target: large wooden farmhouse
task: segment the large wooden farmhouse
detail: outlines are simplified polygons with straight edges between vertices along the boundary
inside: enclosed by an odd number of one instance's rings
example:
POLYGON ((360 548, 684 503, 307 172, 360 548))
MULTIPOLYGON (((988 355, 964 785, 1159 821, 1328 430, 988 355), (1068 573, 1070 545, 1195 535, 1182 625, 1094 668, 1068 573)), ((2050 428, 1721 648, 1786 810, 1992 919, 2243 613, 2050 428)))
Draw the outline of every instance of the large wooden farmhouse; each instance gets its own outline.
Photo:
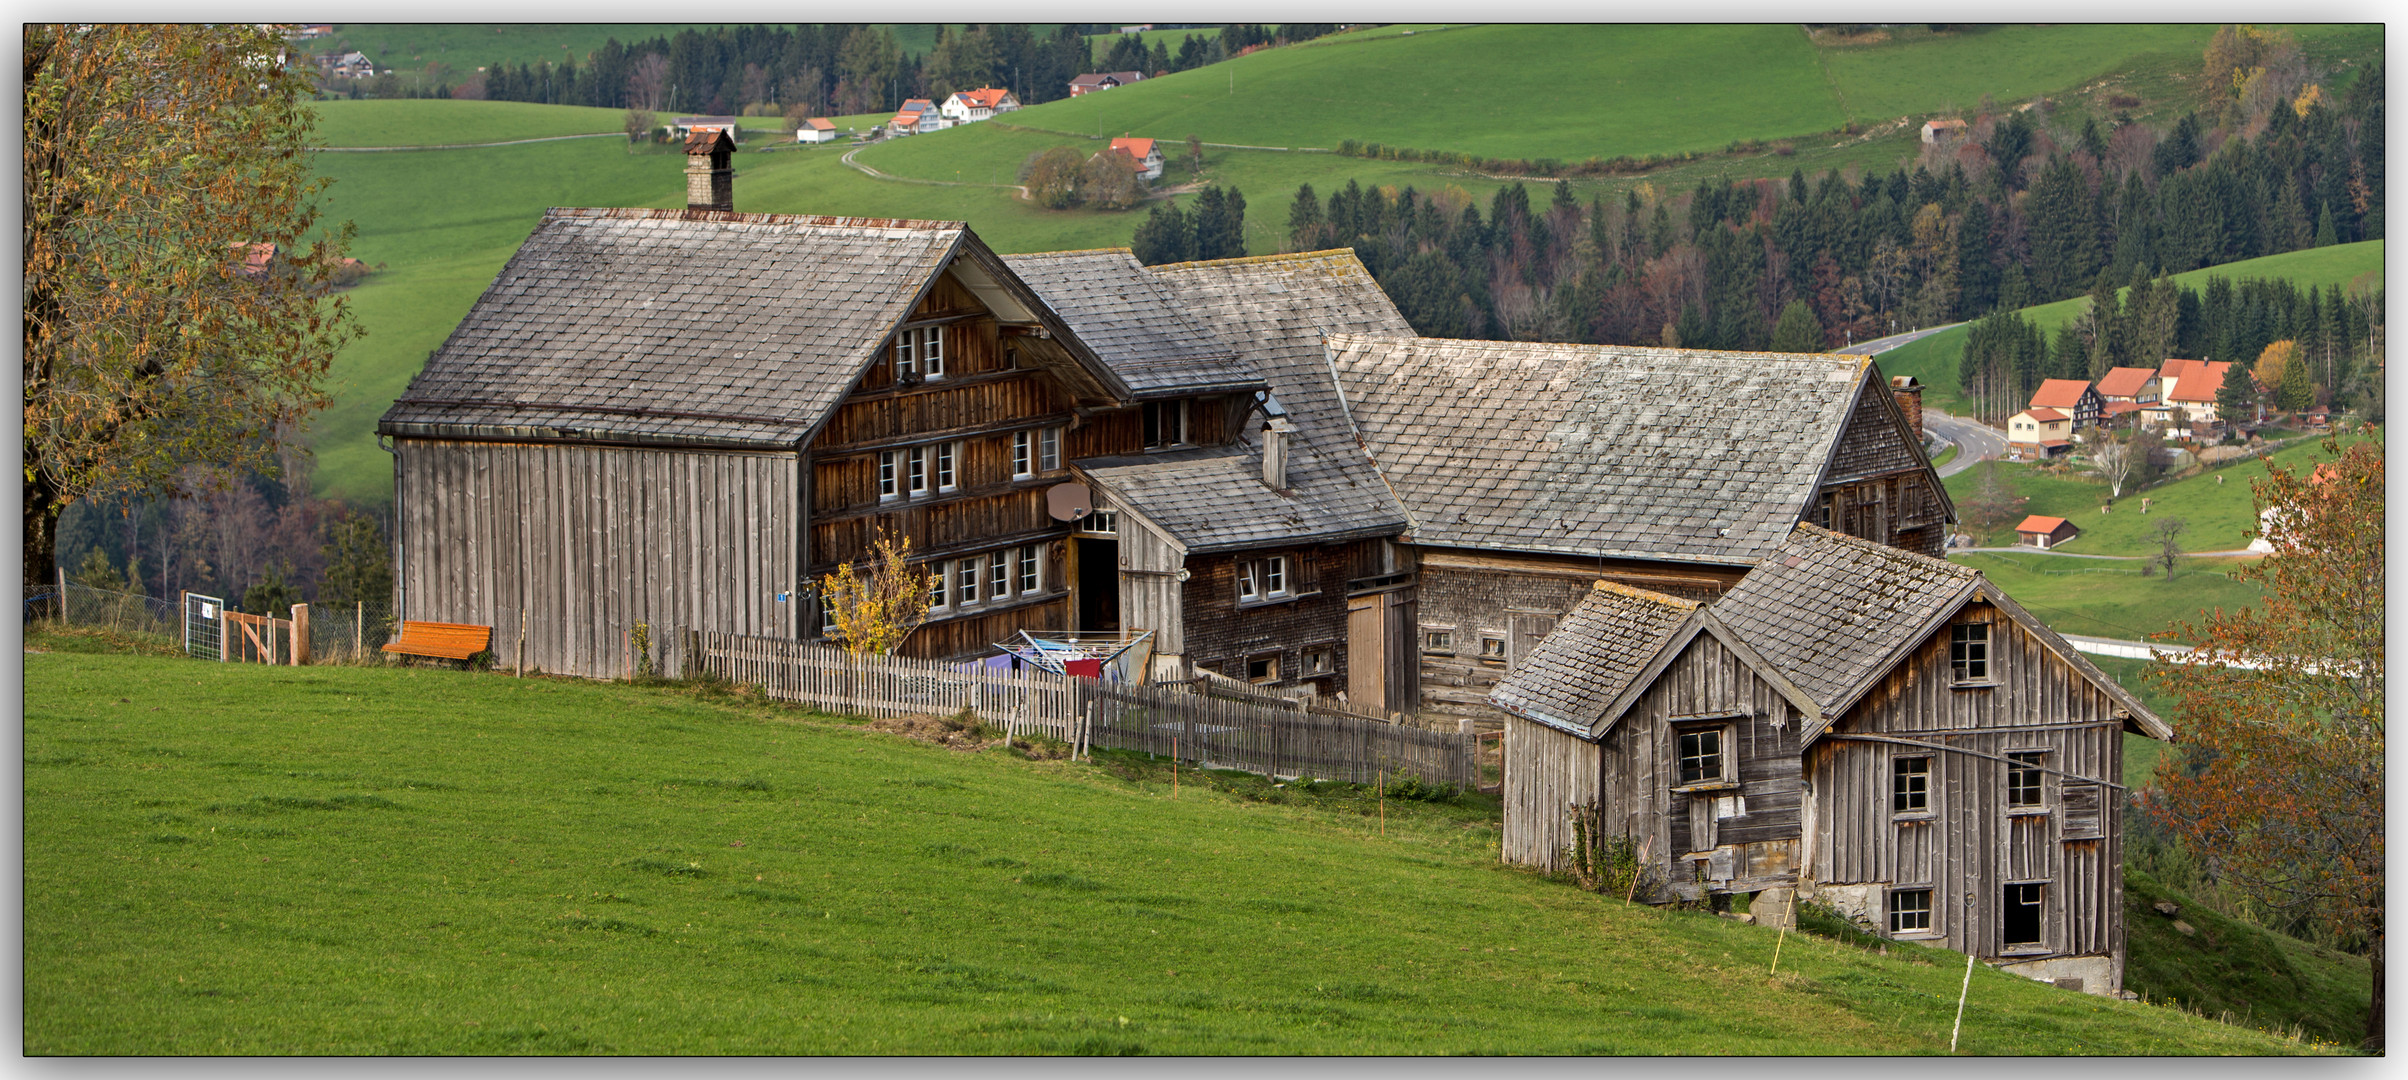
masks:
POLYGON ((1335 335, 1328 351, 1348 415, 1382 476, 1412 519, 1409 539, 1418 554, 1422 716, 1500 717, 1485 698, 1498 678, 1518 665, 1600 578, 1701 601, 1722 593, 1802 520, 1924 554, 1939 555, 1953 508, 1888 384, 1868 358, 1414 338, 1396 335, 1335 335))
POLYGON ((2168 739, 2165 723, 1974 570, 1801 523, 1728 592, 1708 603, 1602 582, 1492 695, 1507 712, 1503 854, 1509 862, 1555 867, 1571 848, 1575 813, 1638 850, 1656 902, 1756 893, 1755 912, 1780 916, 1795 897, 1826 904, 1884 937, 1931 942, 1980 956, 2008 970, 2104 994, 2120 990, 2123 966, 2121 867, 2121 741, 2126 732, 2168 739))

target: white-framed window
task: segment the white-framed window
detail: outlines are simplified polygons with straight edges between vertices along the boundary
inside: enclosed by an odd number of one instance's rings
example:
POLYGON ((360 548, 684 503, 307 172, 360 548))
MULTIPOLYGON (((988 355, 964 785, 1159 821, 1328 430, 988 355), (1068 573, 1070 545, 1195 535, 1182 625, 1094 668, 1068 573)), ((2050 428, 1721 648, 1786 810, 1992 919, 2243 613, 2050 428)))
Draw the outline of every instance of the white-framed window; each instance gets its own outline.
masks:
POLYGON ((1186 442, 1187 424, 1187 401, 1182 400, 1147 402, 1140 405, 1143 445, 1148 448, 1163 448, 1181 445, 1186 442))
POLYGON ((1117 536, 1117 512, 1111 509, 1095 508, 1086 517, 1079 519, 1079 531, 1088 534, 1106 536, 1117 536))
POLYGON ((1934 929, 1932 898, 1933 890, 1929 888, 1891 889, 1888 899, 1888 920, 1890 933, 1929 933, 1934 929))
POLYGON ((954 442, 938 443, 935 448, 936 476, 936 490, 941 491, 952 491, 958 489, 958 474, 957 463, 959 458, 958 443, 954 442))
POLYGON ((943 378, 945 374, 945 327, 941 325, 908 329, 898 332, 893 343, 893 364, 898 379, 913 375, 929 379, 943 378))
POLYGON ((1024 595, 1040 592, 1042 586, 1042 545, 1030 544, 1021 547, 1019 557, 1019 590, 1024 595))
POLYGON ((923 446, 909 448, 907 452, 907 480, 909 497, 918 498, 926 496, 930 490, 929 448, 923 446))
POLYGON ((924 565, 928 575, 929 591, 929 607, 931 611, 940 611, 948 608, 949 584, 949 564, 943 560, 924 565))
POLYGON ((1278 555, 1259 559, 1242 560, 1238 565, 1238 597, 1241 602, 1265 602, 1292 596, 1288 556, 1278 555))
POLYGON ((1013 433, 1011 455, 1013 479, 1025 479, 1035 475, 1035 431, 1022 431, 1013 433))
POLYGON ((1951 627, 1951 659, 1953 682, 1961 684, 1974 684, 1987 683, 1990 679, 1989 664, 1990 626, 1985 623, 1960 623, 1951 627))
POLYGON ((820 634, 822 638, 834 639, 839 635, 834 605, 822 598, 818 603, 820 618, 820 634))
POLYGON ((897 451, 885 451, 878 454, 878 472, 879 498, 881 502, 890 501, 901 498, 901 453, 897 451))
POLYGON ((991 553, 988 562, 988 592, 990 600, 1000 601, 1011 595, 1010 549, 1002 549, 991 553))
POLYGON ((1038 467, 1040 471, 1050 472, 1060 468, 1061 462, 1062 428, 1058 426, 1041 429, 1039 433, 1039 444, 1038 467))
POLYGON ((975 605, 980 600, 980 576, 982 560, 976 557, 959 559, 955 564, 958 581, 958 603, 963 606, 975 605))

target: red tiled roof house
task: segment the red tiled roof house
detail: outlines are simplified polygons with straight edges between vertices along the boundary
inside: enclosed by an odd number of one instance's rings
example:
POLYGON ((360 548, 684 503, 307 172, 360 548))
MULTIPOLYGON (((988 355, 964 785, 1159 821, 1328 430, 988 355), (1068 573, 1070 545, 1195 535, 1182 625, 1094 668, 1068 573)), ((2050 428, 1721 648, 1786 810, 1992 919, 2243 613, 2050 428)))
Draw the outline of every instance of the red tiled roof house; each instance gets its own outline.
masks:
POLYGON ((1164 159, 1154 139, 1123 137, 1113 139, 1106 152, 1124 153, 1141 179, 1151 181, 1160 178, 1164 167, 1164 159))
POLYGON ((2019 457, 2054 457, 2065 453, 2070 449, 2071 417, 2054 408, 2036 407, 2019 412, 2008 419, 2008 440, 2010 453, 2019 457))
POLYGON ((2035 515, 2031 515, 2016 527, 2019 545, 2028 545, 2044 550, 2051 549, 2079 536, 2079 529, 2064 518, 2035 515))
POLYGON ((2088 380, 2047 379, 2037 388, 2029 404, 2035 408, 2050 408, 2066 414, 2072 419, 2072 429, 2078 431, 2096 424, 2104 404, 2099 393, 2088 380))

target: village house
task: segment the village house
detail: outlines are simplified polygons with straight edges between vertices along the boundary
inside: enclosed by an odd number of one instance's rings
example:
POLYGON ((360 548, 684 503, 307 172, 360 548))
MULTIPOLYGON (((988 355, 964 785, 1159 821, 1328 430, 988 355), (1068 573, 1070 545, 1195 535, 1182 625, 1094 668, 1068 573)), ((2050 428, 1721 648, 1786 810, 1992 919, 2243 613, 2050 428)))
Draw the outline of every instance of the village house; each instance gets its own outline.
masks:
POLYGON ((2223 419, 2219 416, 2217 397, 2232 363, 2169 358, 2157 371, 2159 399, 2155 406, 2143 406, 2142 415, 2153 426, 2173 425, 2187 428, 2216 425, 2223 419))
POLYGON ((796 128, 796 139, 798 143, 814 144, 832 142, 838 137, 833 122, 827 119, 814 117, 803 120, 796 128))
POLYGON ((675 118, 666 128, 674 139, 682 141, 698 133, 724 132, 731 140, 741 141, 741 118, 728 116, 683 116, 675 118))
POLYGON ((2097 383, 2096 388, 2102 402, 2100 423, 2113 426, 2129 421, 2137 422, 2145 410, 2159 400, 2159 385, 2156 370, 2148 368, 2116 367, 2110 369, 2097 383))
POLYGON ((2016 527, 2019 545, 2026 545, 2046 550, 2076 538, 2081 530, 2066 519, 2039 515, 2030 515, 2016 527))
POLYGON ((381 70, 360 51, 348 51, 338 55, 332 53, 322 54, 317 58, 323 74, 338 78, 362 79, 371 78, 381 70))
POLYGON ((1117 546, 1121 629, 1155 631, 1154 679, 1184 680, 1206 671, 1284 692, 1343 698, 1359 711, 1409 709, 1416 658, 1411 648, 1411 571, 1395 562, 1405 518, 1352 441, 1322 356, 1322 327, 1409 333, 1407 326, 1350 251, 1142 267, 1126 249, 1014 256, 1007 261, 1124 377, 1141 405, 1146 453, 1074 461, 1072 470, 1092 491, 1100 525, 1078 539, 1080 565, 1108 567, 1117 546))
POLYGON ((395 458, 397 617, 492 626, 495 653, 514 663, 522 633, 527 664, 547 672, 613 677, 627 670, 637 623, 660 637, 685 628, 809 640, 828 626, 811 588, 821 575, 867 556, 881 526, 912 540, 914 558, 939 575, 929 620, 901 649, 927 658, 977 655, 1020 629, 1074 628, 1079 597, 1068 524, 1048 514, 1047 489, 1069 481, 1072 459, 1143 451, 1133 392, 963 223, 734 213, 728 138, 708 132, 689 139, 687 209, 553 209, 378 425, 395 458), (779 310, 782 316, 733 339, 722 331, 729 304, 779 310))
POLYGON ((948 96, 939 111, 944 117, 957 124, 987 120, 999 114, 1018 110, 1021 106, 1017 98, 1008 89, 982 88, 975 90, 957 92, 948 96))
POLYGON ((1088 73, 1077 76, 1068 84, 1069 97, 1077 97, 1089 93, 1107 90, 1139 81, 1145 77, 1142 72, 1131 71, 1104 73, 1088 73))
POLYGON ((1963 139, 1969 129, 1965 120, 1954 118, 1928 120, 1921 128, 1921 140, 1924 144, 1935 145, 1963 139))
POLYGON ((2044 458, 2060 456, 2071 450, 2070 430, 2072 421, 2070 416, 2054 408, 2034 407, 2018 412, 2009 418, 2007 436, 2010 455, 2019 458, 2044 458))
POLYGON ((1409 515, 1422 655, 1421 718, 1500 719, 1486 693, 1505 672, 1515 669, 1600 578, 1700 601, 1722 593, 1802 519, 1927 554, 1939 555, 1955 511, 1883 376, 1868 358, 1331 334, 1328 349, 1348 418, 1384 480, 1409 515))
POLYGON ((1120 137, 1112 139, 1106 150, 1098 153, 1123 155, 1140 179, 1148 182, 1158 179, 1163 172, 1165 161, 1154 139, 1146 138, 1120 137))
POLYGON ((2049 408, 2064 414, 2070 419, 2072 432, 2078 432, 2096 425, 2103 408, 2102 397, 2089 380, 2061 379, 2046 379, 2036 389, 2029 404, 2031 408, 2049 408))
POLYGON ((1726 594, 1705 603, 1602 581, 1492 697, 1506 711, 1502 858, 1512 863, 1557 869, 1572 852, 1576 816, 1600 844, 1629 845, 1640 862, 1639 894, 1657 903, 1748 895, 1758 922, 1788 922, 1798 902, 1820 902, 1881 937, 1961 950, 2009 971, 2100 995, 2119 992, 2125 964, 2121 873, 2123 737, 2171 738, 2162 720, 1977 572, 1937 559, 1801 523, 1726 594))

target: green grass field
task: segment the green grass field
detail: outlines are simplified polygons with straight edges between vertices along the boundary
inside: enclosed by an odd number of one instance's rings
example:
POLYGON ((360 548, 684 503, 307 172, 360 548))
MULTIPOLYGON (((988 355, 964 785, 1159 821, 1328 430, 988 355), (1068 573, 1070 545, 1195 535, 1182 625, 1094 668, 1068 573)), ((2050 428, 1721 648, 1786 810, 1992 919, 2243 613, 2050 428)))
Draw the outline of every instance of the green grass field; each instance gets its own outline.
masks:
MULTIPOLYGON (((2184 519, 2187 527, 2178 539, 2185 551, 2231 551, 2245 548, 2258 522, 2251 482, 2268 475, 2265 463, 2252 458, 2217 470, 2138 491, 2128 488, 2111 513, 2099 513, 2109 490, 2104 482, 2085 475, 2058 478, 2023 464, 1997 463, 2000 482, 2026 498, 2025 513, 2067 518, 2083 532, 2056 550, 2087 554, 2146 556, 2158 550, 2153 536, 2158 522, 2170 516, 2184 519), (2140 499, 2150 499, 2149 513, 2141 514, 2140 499)), ((2311 471, 2314 462, 2332 460, 2318 440, 2293 445, 2271 455, 2274 462, 2294 471, 2311 471)), ((1982 465, 1945 479, 1950 498, 1962 506, 1977 486, 1982 465)), ((2014 544, 2013 521, 1983 539, 1985 546, 2014 544)), ((2345 437, 2343 446, 2365 436, 2345 437)))
POLYGON ((2202 559, 2183 560, 2171 582, 2161 576, 2141 577, 2141 562, 2078 559, 2037 552, 1974 552, 1952 554, 1949 561, 1980 571, 2008 595, 2058 632, 2140 641, 2164 630, 2176 619, 2196 621, 2203 609, 2233 609, 2255 603, 2263 594, 2259 585, 2230 579, 2226 573, 2234 560, 2202 559))
MULTIPOLYGON (((1953 954, 1893 944, 1885 954, 1795 935, 1768 977, 1776 933, 1698 913, 1634 908, 1497 864, 1494 801, 1388 805, 1384 829, 1366 792, 1301 793, 1246 776, 1172 788, 1161 767, 1109 754, 1094 766, 943 749, 726 693, 417 669, 227 666, 180 659, 49 651, 24 657, 24 1049, 33 1054, 1243 1053, 1832 1054, 1946 1052, 1962 966, 1953 954)), ((2316 1048, 2161 1008, 2078 995, 1983 968, 1975 970, 1960 1052, 1975 1054, 2289 1053, 2316 1048)))
POLYGON ((449 79, 456 83, 484 67, 500 63, 529 64, 573 59, 582 70, 590 54, 614 38, 623 45, 660 36, 672 37, 683 28, 705 29, 721 24, 446 24, 438 23, 360 24, 336 23, 333 37, 300 44, 313 53, 360 50, 380 66, 410 72, 438 62, 450 69, 449 79))
MULTIPOLYGON (((2223 276, 2236 282, 2253 278, 2290 280, 2301 287, 2347 285, 2362 275, 2372 273, 2380 283, 2383 273, 2383 240, 2371 240, 2291 252, 2189 271, 2173 278, 2186 287, 2203 290, 2209 276, 2223 276)), ((1885 375, 1914 375, 1926 385, 1926 405, 1960 415, 1970 411, 1957 377, 1969 328, 1959 326, 1880 354, 1877 359, 1885 375)), ((2021 309, 2021 316, 2053 334, 2088 308, 2089 300, 2084 296, 2021 309)))
POLYGON ((2140 871, 2127 869, 2125 876, 2127 947, 2126 988, 2157 1002, 2243 1026, 2275 1031, 2302 1029, 2305 1038, 2327 1045, 2356 1046, 2363 1037, 2370 990, 2368 959, 2296 939, 2226 916, 2167 887, 2140 871), (2177 903, 2179 911, 2170 917, 2153 909, 2160 900, 2177 903), (2188 935, 2174 925, 2178 919, 2192 927, 2188 935))
POLYGON ((330 100, 311 104, 318 117, 317 133, 328 147, 415 146, 469 144, 581 134, 624 132, 623 110, 492 101, 398 99, 394 100, 330 100))

